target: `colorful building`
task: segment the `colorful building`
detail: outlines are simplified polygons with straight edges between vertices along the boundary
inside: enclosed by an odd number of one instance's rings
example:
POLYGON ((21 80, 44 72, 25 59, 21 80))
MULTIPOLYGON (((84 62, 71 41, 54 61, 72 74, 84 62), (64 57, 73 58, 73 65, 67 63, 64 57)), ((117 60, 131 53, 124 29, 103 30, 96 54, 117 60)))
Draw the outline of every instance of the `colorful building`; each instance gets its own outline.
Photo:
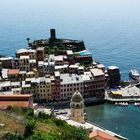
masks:
POLYGON ((0 108, 3 108, 11 106, 16 106, 22 108, 33 108, 33 96, 30 94, 23 94, 25 95, 19 94, 0 94, 0 108))

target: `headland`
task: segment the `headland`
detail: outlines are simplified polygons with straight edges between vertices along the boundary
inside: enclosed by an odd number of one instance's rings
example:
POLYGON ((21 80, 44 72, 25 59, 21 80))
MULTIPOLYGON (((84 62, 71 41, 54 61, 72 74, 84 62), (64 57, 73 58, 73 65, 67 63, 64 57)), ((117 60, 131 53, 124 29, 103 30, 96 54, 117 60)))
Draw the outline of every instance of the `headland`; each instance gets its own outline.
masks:
POLYGON ((136 87, 139 83, 139 81, 131 81, 127 82, 121 81, 120 71, 118 67, 114 66, 110 66, 106 69, 104 65, 96 61, 92 56, 92 55, 86 48, 83 41, 67 39, 60 39, 56 37, 55 29, 50 29, 50 39, 45 39, 35 40, 31 43, 30 38, 27 38, 28 46, 25 48, 20 49, 16 51, 16 57, 1 57, 0 60, 0 103, 1 101, 0 107, 4 109, 10 106, 17 106, 23 108, 27 108, 31 107, 35 109, 42 106, 42 107, 49 106, 52 108, 58 106, 62 108, 66 104, 69 106, 70 99, 75 91, 79 91, 87 104, 101 103, 105 101, 118 102, 127 102, 132 100, 132 98, 134 102, 140 102, 140 90, 136 87), (124 90, 128 90, 129 88, 129 94, 124 90))

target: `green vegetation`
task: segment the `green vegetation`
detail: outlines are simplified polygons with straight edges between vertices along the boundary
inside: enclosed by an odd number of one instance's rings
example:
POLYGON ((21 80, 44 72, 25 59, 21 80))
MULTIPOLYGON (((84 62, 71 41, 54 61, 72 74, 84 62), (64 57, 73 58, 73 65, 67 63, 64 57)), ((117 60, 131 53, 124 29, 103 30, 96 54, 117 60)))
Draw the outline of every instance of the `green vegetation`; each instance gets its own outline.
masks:
POLYGON ((38 115, 35 115, 32 109, 29 109, 25 111, 21 111, 21 110, 15 107, 6 113, 2 111, 0 113, 0 122, 5 124, 5 127, 2 128, 1 126, 0 131, 0 139, 2 138, 6 140, 88 140, 88 135, 86 131, 82 128, 78 128, 67 124, 65 121, 57 119, 50 115, 44 114, 46 113, 41 112, 40 111, 38 115), (12 123, 12 127, 10 124, 8 123, 12 123), (21 118, 25 118, 23 119, 21 121, 21 118))
POLYGON ((77 57, 81 55, 79 53, 75 53, 74 52, 73 57, 77 57))
POLYGON ((52 54, 58 55, 62 53, 63 51, 64 49, 65 51, 65 46, 61 45, 62 46, 47 46, 45 49, 45 54, 49 55, 52 54))

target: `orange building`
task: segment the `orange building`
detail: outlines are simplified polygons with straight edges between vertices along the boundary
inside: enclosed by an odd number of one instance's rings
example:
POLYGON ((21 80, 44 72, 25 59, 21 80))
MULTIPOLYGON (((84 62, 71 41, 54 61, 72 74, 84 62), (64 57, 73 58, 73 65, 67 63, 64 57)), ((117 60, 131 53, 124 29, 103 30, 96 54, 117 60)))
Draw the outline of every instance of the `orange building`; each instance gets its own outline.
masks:
POLYGON ((91 132, 89 135, 90 140, 120 140, 120 139, 114 136, 110 135, 109 134, 105 132, 100 130, 96 130, 96 131, 91 132))
POLYGON ((12 80, 13 81, 20 79, 19 78, 19 69, 9 69, 7 75, 8 73, 8 78, 12 80))
POLYGON ((33 95, 29 94, 23 94, 25 95, 19 94, 6 94, 8 95, 4 94, 1 94, 0 97, 0 108, 2 108, 10 106, 16 106, 22 108, 33 108, 33 95))

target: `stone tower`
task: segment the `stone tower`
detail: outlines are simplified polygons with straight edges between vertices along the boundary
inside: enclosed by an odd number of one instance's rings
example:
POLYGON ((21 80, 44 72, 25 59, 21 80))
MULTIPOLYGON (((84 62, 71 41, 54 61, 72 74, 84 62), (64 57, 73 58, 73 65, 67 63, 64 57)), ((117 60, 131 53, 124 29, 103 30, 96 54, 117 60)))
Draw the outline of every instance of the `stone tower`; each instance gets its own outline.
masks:
POLYGON ((55 29, 50 29, 50 40, 49 38, 50 43, 53 43, 56 39, 56 34, 55 29))
POLYGON ((71 99, 70 105, 71 111, 70 119, 80 123, 85 123, 85 113, 84 112, 85 108, 84 104, 84 100, 80 92, 76 91, 73 95, 71 99))

